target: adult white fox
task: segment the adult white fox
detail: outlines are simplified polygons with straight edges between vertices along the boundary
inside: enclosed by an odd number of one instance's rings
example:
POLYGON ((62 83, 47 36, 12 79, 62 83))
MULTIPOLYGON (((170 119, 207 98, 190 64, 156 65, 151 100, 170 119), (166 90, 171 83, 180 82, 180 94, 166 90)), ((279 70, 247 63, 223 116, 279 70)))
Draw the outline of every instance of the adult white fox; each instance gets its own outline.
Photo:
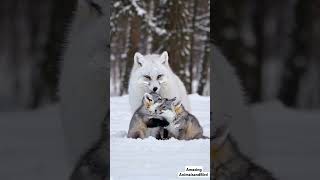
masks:
POLYGON ((180 79, 172 70, 169 64, 169 57, 166 51, 161 54, 162 55, 156 54, 146 55, 144 56, 137 52, 134 56, 134 64, 131 72, 129 84, 129 99, 132 112, 136 112, 134 111, 141 106, 141 100, 145 93, 155 92, 161 95, 161 97, 168 98, 172 98, 176 97, 185 106, 186 110, 191 111, 190 103, 189 102, 186 89, 183 83, 180 79))
POLYGON ((212 63, 213 73, 211 73, 212 84, 211 89, 212 90, 211 94, 212 98, 211 105, 211 109, 213 122, 211 124, 213 129, 226 125, 230 128, 230 132, 233 137, 238 144, 241 151, 246 155, 252 158, 256 155, 256 141, 255 124, 253 120, 250 116, 250 113, 246 101, 243 89, 234 69, 227 61, 218 48, 212 44, 211 48, 212 58, 212 63))
POLYGON ((106 114, 108 104, 107 101, 107 87, 108 83, 107 79, 107 62, 109 54, 108 44, 109 38, 108 28, 109 26, 108 21, 109 2, 106 0, 78 0, 78 4, 70 30, 62 63, 62 71, 61 71, 59 92, 61 100, 62 120, 62 125, 65 132, 66 142, 69 164, 68 174, 70 175, 78 163, 76 171, 71 179, 83 180, 84 179, 102 179, 92 177, 105 177, 107 172, 106 163, 107 165, 107 155, 106 140, 101 140, 101 144, 93 145, 100 139, 102 122, 106 114), (101 172, 96 169, 103 169, 101 172))

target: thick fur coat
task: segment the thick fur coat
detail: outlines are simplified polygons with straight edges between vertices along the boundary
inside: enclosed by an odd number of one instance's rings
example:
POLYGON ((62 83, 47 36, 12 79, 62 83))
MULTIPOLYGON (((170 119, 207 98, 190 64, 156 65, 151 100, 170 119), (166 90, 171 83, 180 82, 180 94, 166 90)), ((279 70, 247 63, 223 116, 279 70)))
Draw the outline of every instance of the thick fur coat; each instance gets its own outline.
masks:
POLYGON ((83 154, 100 138, 101 132, 101 125, 107 110, 107 98, 108 86, 107 78, 107 61, 109 54, 108 46, 109 42, 108 23, 107 18, 108 4, 107 0, 79 0, 77 8, 75 12, 73 21, 68 32, 69 37, 66 42, 66 46, 61 64, 61 69, 59 93, 61 101, 62 126, 65 133, 67 154, 69 167, 68 171, 70 174, 83 154))
POLYGON ((129 99, 132 112, 134 112, 141 104, 141 99, 145 93, 149 93, 153 91, 160 94, 163 98, 172 98, 176 97, 179 101, 180 100, 187 110, 190 111, 191 109, 186 89, 183 83, 178 76, 174 73, 170 67, 169 62, 169 57, 167 52, 164 52, 160 55, 156 54, 148 55, 143 56, 141 53, 136 53, 134 57, 134 64, 131 72, 129 84, 129 99))
POLYGON ((211 49, 211 53, 213 72, 212 70, 211 77, 212 81, 211 88, 212 92, 211 93, 212 98, 211 103, 211 109, 213 122, 211 124, 212 129, 222 126, 229 126, 229 131, 239 146, 240 150, 250 157, 254 157, 256 153, 256 139, 255 124, 254 120, 250 117, 250 112, 246 103, 245 95, 240 82, 233 67, 229 64, 218 48, 212 44, 211 49))

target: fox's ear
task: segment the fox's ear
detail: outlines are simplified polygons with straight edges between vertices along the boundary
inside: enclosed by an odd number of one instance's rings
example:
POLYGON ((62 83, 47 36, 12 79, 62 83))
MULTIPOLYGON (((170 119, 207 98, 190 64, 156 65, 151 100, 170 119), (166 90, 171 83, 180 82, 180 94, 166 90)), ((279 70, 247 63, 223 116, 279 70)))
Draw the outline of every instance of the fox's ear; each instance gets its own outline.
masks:
POLYGON ((173 103, 174 105, 174 111, 179 114, 180 113, 181 113, 183 109, 182 110, 182 105, 181 101, 177 101, 179 102, 173 103))
POLYGON ((152 100, 152 95, 148 93, 145 93, 144 96, 144 101, 151 102, 152 100))
POLYGON ((175 107, 178 108, 180 108, 182 105, 181 101, 179 101, 175 103, 175 107))
POLYGON ((169 55, 168 57, 168 52, 166 51, 164 51, 161 55, 160 57, 161 61, 162 64, 169 65, 168 63, 169 55))
POLYGON ((137 52, 136 52, 134 56, 134 64, 136 64, 141 67, 143 65, 144 61, 144 57, 141 53, 137 52))

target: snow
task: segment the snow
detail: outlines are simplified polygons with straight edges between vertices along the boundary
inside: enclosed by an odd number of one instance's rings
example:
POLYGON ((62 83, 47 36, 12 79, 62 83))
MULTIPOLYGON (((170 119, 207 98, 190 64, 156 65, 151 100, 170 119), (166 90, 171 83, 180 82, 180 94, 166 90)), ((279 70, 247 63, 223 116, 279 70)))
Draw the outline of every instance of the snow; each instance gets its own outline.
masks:
MULTIPOLYGON (((5 112, 0 112, 0 179, 9 180, 23 179, 28 180, 49 180, 66 179, 66 163, 64 139, 59 117, 59 104, 39 109, 35 111, 5 112)), ((306 111, 289 109, 276 101, 272 101, 254 105, 250 108, 257 123, 258 155, 257 161, 273 172, 278 179, 286 180, 317 179, 320 174, 318 168, 320 157, 319 131, 320 123, 320 111, 306 111)), ((209 165, 209 140, 179 141, 174 139, 161 141, 150 138, 142 140, 129 139, 125 138, 130 118, 128 96, 111 98, 111 172, 113 180, 140 179, 175 179, 177 171, 183 171, 185 165, 202 165, 207 172, 209 165), (133 178, 139 176, 141 178, 133 178)), ((199 119, 204 129, 205 135, 209 135, 209 123, 207 119, 209 115, 209 98, 196 95, 190 95, 193 112, 199 119)))
POLYGON ((257 123, 258 156, 258 162, 260 163, 269 170, 271 170, 278 179, 285 180, 316 179, 320 176, 318 165, 320 161, 320 149, 319 138, 320 134, 319 130, 320 124, 320 111, 306 111, 289 109, 277 101, 271 101, 265 103, 256 105, 251 108, 253 116, 257 123))
MULTIPOLYGON (((164 140, 156 140, 155 138, 151 137, 142 140, 140 139, 130 139, 125 137, 128 129, 132 114, 130 111, 128 95, 120 97, 110 97, 110 108, 111 112, 110 119, 110 170, 111 176, 113 180, 133 179, 177 179, 177 173, 184 170, 184 167, 190 165, 199 166, 203 166, 205 172, 210 170, 210 141, 206 139, 186 141, 182 141, 174 139, 164 140)), ((210 98, 192 94, 194 95, 189 95, 193 114, 198 118, 204 130, 204 135, 209 136, 210 134, 210 98)))
POLYGON ((142 16, 146 14, 146 10, 139 6, 137 3, 138 0, 131 0, 131 2, 136 11, 139 16, 142 16))
POLYGON ((120 2, 116 2, 113 4, 113 8, 114 6, 115 8, 120 6, 121 3, 120 2))
MULTIPOLYGON (((133 9, 134 9, 138 16, 142 17, 142 19, 149 29, 154 32, 161 36, 162 35, 166 34, 167 31, 163 28, 158 27, 158 25, 155 21, 155 17, 153 16, 154 6, 152 9, 149 13, 149 15, 147 12, 142 6, 138 5, 139 0, 130 0, 131 5, 133 9)), ((123 8, 122 12, 124 12, 130 9, 125 9, 123 8)))
POLYGON ((4 112, 0 112, 0 140, 1 144, 0 149, 0 179, 5 180, 15 180, 19 179, 30 180, 66 180, 66 158, 63 133, 59 119, 58 105, 42 108, 36 111, 4 112))

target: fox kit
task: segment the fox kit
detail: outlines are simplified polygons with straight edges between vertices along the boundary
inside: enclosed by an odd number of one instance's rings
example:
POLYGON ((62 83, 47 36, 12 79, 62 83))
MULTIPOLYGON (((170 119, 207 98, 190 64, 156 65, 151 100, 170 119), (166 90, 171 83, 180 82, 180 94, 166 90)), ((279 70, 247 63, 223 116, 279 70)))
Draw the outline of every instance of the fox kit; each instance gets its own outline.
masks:
POLYGON ((110 127, 109 126, 109 110, 102 123, 100 131, 99 130, 100 135, 99 139, 86 151, 82 154, 77 163, 69 179, 70 180, 105 180, 109 178, 109 174, 108 170, 110 166, 109 167, 108 158, 108 149, 109 141, 108 143, 107 133, 110 127))
POLYGON ((250 159, 242 153, 234 139, 230 136, 229 131, 226 125, 224 125, 218 128, 214 136, 213 142, 211 147, 211 151, 213 159, 213 173, 214 179, 219 180, 231 179, 234 180, 276 180, 272 175, 272 174, 262 167, 256 164, 250 159))
POLYGON ((163 97, 170 98, 177 97, 178 100, 180 100, 187 110, 191 110, 185 86, 176 74, 174 74, 169 65, 169 59, 168 54, 165 50, 161 55, 156 54, 148 55, 143 56, 143 55, 137 52, 134 56, 134 64, 131 72, 129 84, 129 99, 132 112, 133 112, 140 107, 142 98, 145 93, 155 92, 159 94, 163 97))
POLYGON ((155 93, 149 93, 151 94, 146 93, 143 98, 142 103, 142 105, 137 109, 132 118, 130 123, 127 137, 130 138, 139 138, 143 139, 151 135, 152 136, 158 138, 156 139, 160 139, 161 137, 160 131, 160 127, 167 126, 169 123, 165 120, 161 119, 160 117, 156 117, 154 113, 157 107, 161 104, 162 100, 161 96, 155 93))
MULTIPOLYGON (((74 14, 73 22, 70 26, 63 57, 61 71, 59 89, 59 93, 61 101, 62 127, 64 128, 69 166, 67 171, 72 171, 82 154, 86 152, 99 139, 100 135, 101 124, 107 112, 107 93, 108 89, 107 74, 107 63, 109 38, 108 27, 109 2, 106 0, 78 0, 77 8, 74 14)), ((90 162, 91 166, 98 166, 94 162, 90 162)))
POLYGON ((203 135, 203 130, 199 122, 195 116, 186 111, 184 107, 181 102, 175 103, 176 98, 172 98, 174 99, 164 99, 160 106, 157 107, 156 112, 158 114, 169 122, 169 126, 165 127, 165 129, 169 131, 168 138, 173 137, 180 140, 187 140, 203 138, 208 138, 204 136, 203 135))

